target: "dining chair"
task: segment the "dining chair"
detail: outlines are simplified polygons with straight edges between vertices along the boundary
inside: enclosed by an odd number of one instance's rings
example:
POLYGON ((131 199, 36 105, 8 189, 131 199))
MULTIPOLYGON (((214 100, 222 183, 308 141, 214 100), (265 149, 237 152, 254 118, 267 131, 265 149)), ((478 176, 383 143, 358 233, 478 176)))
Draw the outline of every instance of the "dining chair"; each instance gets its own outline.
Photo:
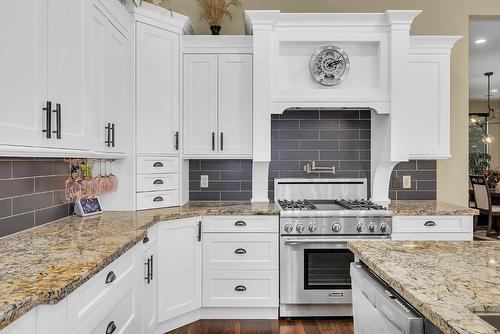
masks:
MULTIPOLYGON (((500 216, 500 205, 492 205, 491 194, 487 183, 485 177, 481 176, 475 176, 471 175, 469 176, 473 191, 475 204, 475 208, 479 210, 480 214, 487 215, 488 219, 487 236, 493 235, 492 230, 494 219, 495 217, 500 216)), ((477 218, 475 218, 474 229, 476 228, 477 224, 477 218)), ((497 225, 496 230, 498 235, 498 226, 497 225)))

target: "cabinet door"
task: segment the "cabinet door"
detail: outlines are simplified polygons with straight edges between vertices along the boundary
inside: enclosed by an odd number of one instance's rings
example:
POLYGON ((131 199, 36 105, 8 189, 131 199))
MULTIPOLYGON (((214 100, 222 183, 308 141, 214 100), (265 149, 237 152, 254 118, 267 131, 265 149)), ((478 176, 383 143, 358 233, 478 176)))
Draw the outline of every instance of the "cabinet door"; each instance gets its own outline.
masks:
POLYGON ((412 82, 415 87, 412 87, 412 94, 413 98, 412 103, 408 105, 409 118, 407 123, 412 125, 409 129, 410 147, 409 151, 410 159, 447 159, 451 156, 450 149, 450 63, 448 54, 433 54, 418 53, 410 55, 409 71, 408 75, 412 78, 412 82))
POLYGON ((85 20, 87 1, 75 0, 49 0, 48 6, 48 99, 54 103, 53 107, 56 111, 56 104, 60 105, 60 114, 52 112, 52 131, 60 131, 61 139, 57 139, 57 134, 53 132, 52 139, 48 141, 49 146, 76 149, 90 148, 86 139, 85 117, 92 117, 92 114, 87 112, 84 104, 85 100, 84 90, 86 77, 85 72, 85 48, 84 29, 86 25, 85 20), (60 123, 56 120, 60 116, 60 123))
POLYGON ((185 155, 203 155, 208 156, 217 154, 218 139, 217 132, 217 55, 213 54, 191 54, 184 56, 184 117, 183 146, 185 155))
POLYGON ((222 54, 218 56, 218 110, 219 154, 224 155, 246 155, 251 156, 252 150, 252 55, 228 54, 222 54))
POLYGON ((174 154, 178 153, 179 117, 179 87, 180 83, 179 52, 179 35, 162 29, 138 22, 136 26, 136 66, 137 144, 137 153, 151 155, 174 154))
POLYGON ((104 103, 103 79, 104 63, 104 45, 106 41, 106 28, 108 21, 102 12, 90 2, 86 2, 87 4, 86 10, 85 49, 85 72, 86 78, 85 87, 86 113, 88 116, 85 121, 86 132, 88 136, 87 140, 90 146, 97 150, 105 148, 104 103))
POLYGON ((199 236, 201 232, 199 228, 202 219, 196 218, 185 219, 160 223, 158 229, 158 322, 165 321, 197 309, 201 307, 201 243, 199 236))
POLYGON ((153 244, 143 253, 144 271, 144 282, 142 310, 143 310, 143 333, 153 333, 157 323, 156 319, 157 311, 157 284, 158 284, 156 267, 157 259, 157 245, 153 244))
POLYGON ((45 135, 42 131, 45 127, 45 113, 42 109, 45 105, 47 97, 47 0, 26 0, 22 1, 3 1, 0 13, 0 99, 2 103, 2 108, 0 120, 0 144, 40 146, 45 144, 45 135))
POLYGON ((104 122, 103 127, 108 123, 114 125, 114 147, 106 147, 105 151, 124 151, 123 145, 125 136, 132 134, 126 134, 124 121, 126 112, 130 106, 126 103, 129 99, 127 86, 130 79, 127 73, 128 69, 128 41, 124 35, 108 21, 105 28, 104 45, 103 89, 104 122))

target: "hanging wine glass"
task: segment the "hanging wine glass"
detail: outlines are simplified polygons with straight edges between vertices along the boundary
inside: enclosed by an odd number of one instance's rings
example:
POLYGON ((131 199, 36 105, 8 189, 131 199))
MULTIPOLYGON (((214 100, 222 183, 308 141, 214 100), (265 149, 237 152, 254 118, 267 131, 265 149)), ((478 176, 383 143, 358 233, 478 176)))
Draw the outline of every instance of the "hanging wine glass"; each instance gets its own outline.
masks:
POLYGON ((71 159, 68 161, 69 171, 69 175, 67 179, 64 182, 59 191, 61 202, 67 204, 72 202, 73 198, 72 192, 71 190, 71 186, 74 180, 73 179, 71 175, 72 164, 71 159))
POLYGON ((112 167, 113 161, 110 160, 109 162, 110 166, 110 175, 109 175, 111 182, 111 191, 115 191, 117 189, 118 185, 118 178, 114 175, 112 171, 112 167))
POLYGON ((82 196, 82 187, 80 183, 82 179, 81 166, 80 167, 81 161, 78 161, 77 167, 76 170, 76 177, 72 176, 74 180, 73 181, 70 188, 71 190, 73 201, 74 202, 78 201, 82 196))
POLYGON ((85 161, 80 164, 81 176, 80 184, 81 186, 81 194, 82 198, 88 198, 93 197, 95 193, 94 190, 93 182, 91 176, 91 167, 88 161, 85 161))
POLYGON ((96 190, 96 195, 100 195, 104 193, 105 191, 105 183, 107 182, 105 177, 102 172, 102 160, 100 160, 98 161, 99 165, 99 174, 95 179, 96 185, 97 183, 96 190))

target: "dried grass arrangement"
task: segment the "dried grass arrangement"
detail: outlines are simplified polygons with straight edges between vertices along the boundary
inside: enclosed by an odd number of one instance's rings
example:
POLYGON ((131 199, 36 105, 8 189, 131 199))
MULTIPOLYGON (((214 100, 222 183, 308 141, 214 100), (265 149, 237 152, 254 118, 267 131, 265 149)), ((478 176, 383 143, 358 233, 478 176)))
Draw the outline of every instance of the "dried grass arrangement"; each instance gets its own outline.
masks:
POLYGON ((197 0, 201 9, 200 18, 205 20, 209 25, 213 35, 219 35, 221 27, 221 23, 226 16, 230 19, 232 19, 232 16, 229 10, 230 6, 238 7, 242 6, 239 0, 197 0))

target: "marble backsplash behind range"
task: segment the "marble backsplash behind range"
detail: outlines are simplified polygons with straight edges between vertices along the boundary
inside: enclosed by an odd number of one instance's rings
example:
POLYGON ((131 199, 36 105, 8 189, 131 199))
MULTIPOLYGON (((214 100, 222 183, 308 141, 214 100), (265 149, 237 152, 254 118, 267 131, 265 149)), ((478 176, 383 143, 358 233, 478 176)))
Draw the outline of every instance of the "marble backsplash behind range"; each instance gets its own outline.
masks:
MULTIPOLYGON (((370 178, 371 140, 371 112, 367 110, 314 110, 287 110, 281 115, 272 115, 272 157, 269 174, 269 200, 274 201, 274 178, 299 177, 356 177, 370 178), (336 166, 336 174, 323 174, 316 173, 306 174, 303 170, 303 165, 310 160, 316 160, 320 166, 336 166)), ((251 184, 252 180, 250 160, 191 160, 190 165, 190 199, 206 201, 215 200, 242 201, 251 200, 251 184), (200 175, 209 175, 209 188, 200 188, 200 175)), ((390 199, 427 200, 436 199, 436 161, 412 161, 398 164, 394 170, 392 179, 400 180, 403 175, 412 175, 412 185, 411 189, 401 189, 401 182, 391 182, 390 199)), ((368 189, 369 195, 372 189, 368 189)))
POLYGON ((68 175, 68 163, 61 159, 8 158, 0 158, 0 237, 53 221, 71 215, 73 210, 72 205, 64 204, 60 202, 58 190, 68 175))

